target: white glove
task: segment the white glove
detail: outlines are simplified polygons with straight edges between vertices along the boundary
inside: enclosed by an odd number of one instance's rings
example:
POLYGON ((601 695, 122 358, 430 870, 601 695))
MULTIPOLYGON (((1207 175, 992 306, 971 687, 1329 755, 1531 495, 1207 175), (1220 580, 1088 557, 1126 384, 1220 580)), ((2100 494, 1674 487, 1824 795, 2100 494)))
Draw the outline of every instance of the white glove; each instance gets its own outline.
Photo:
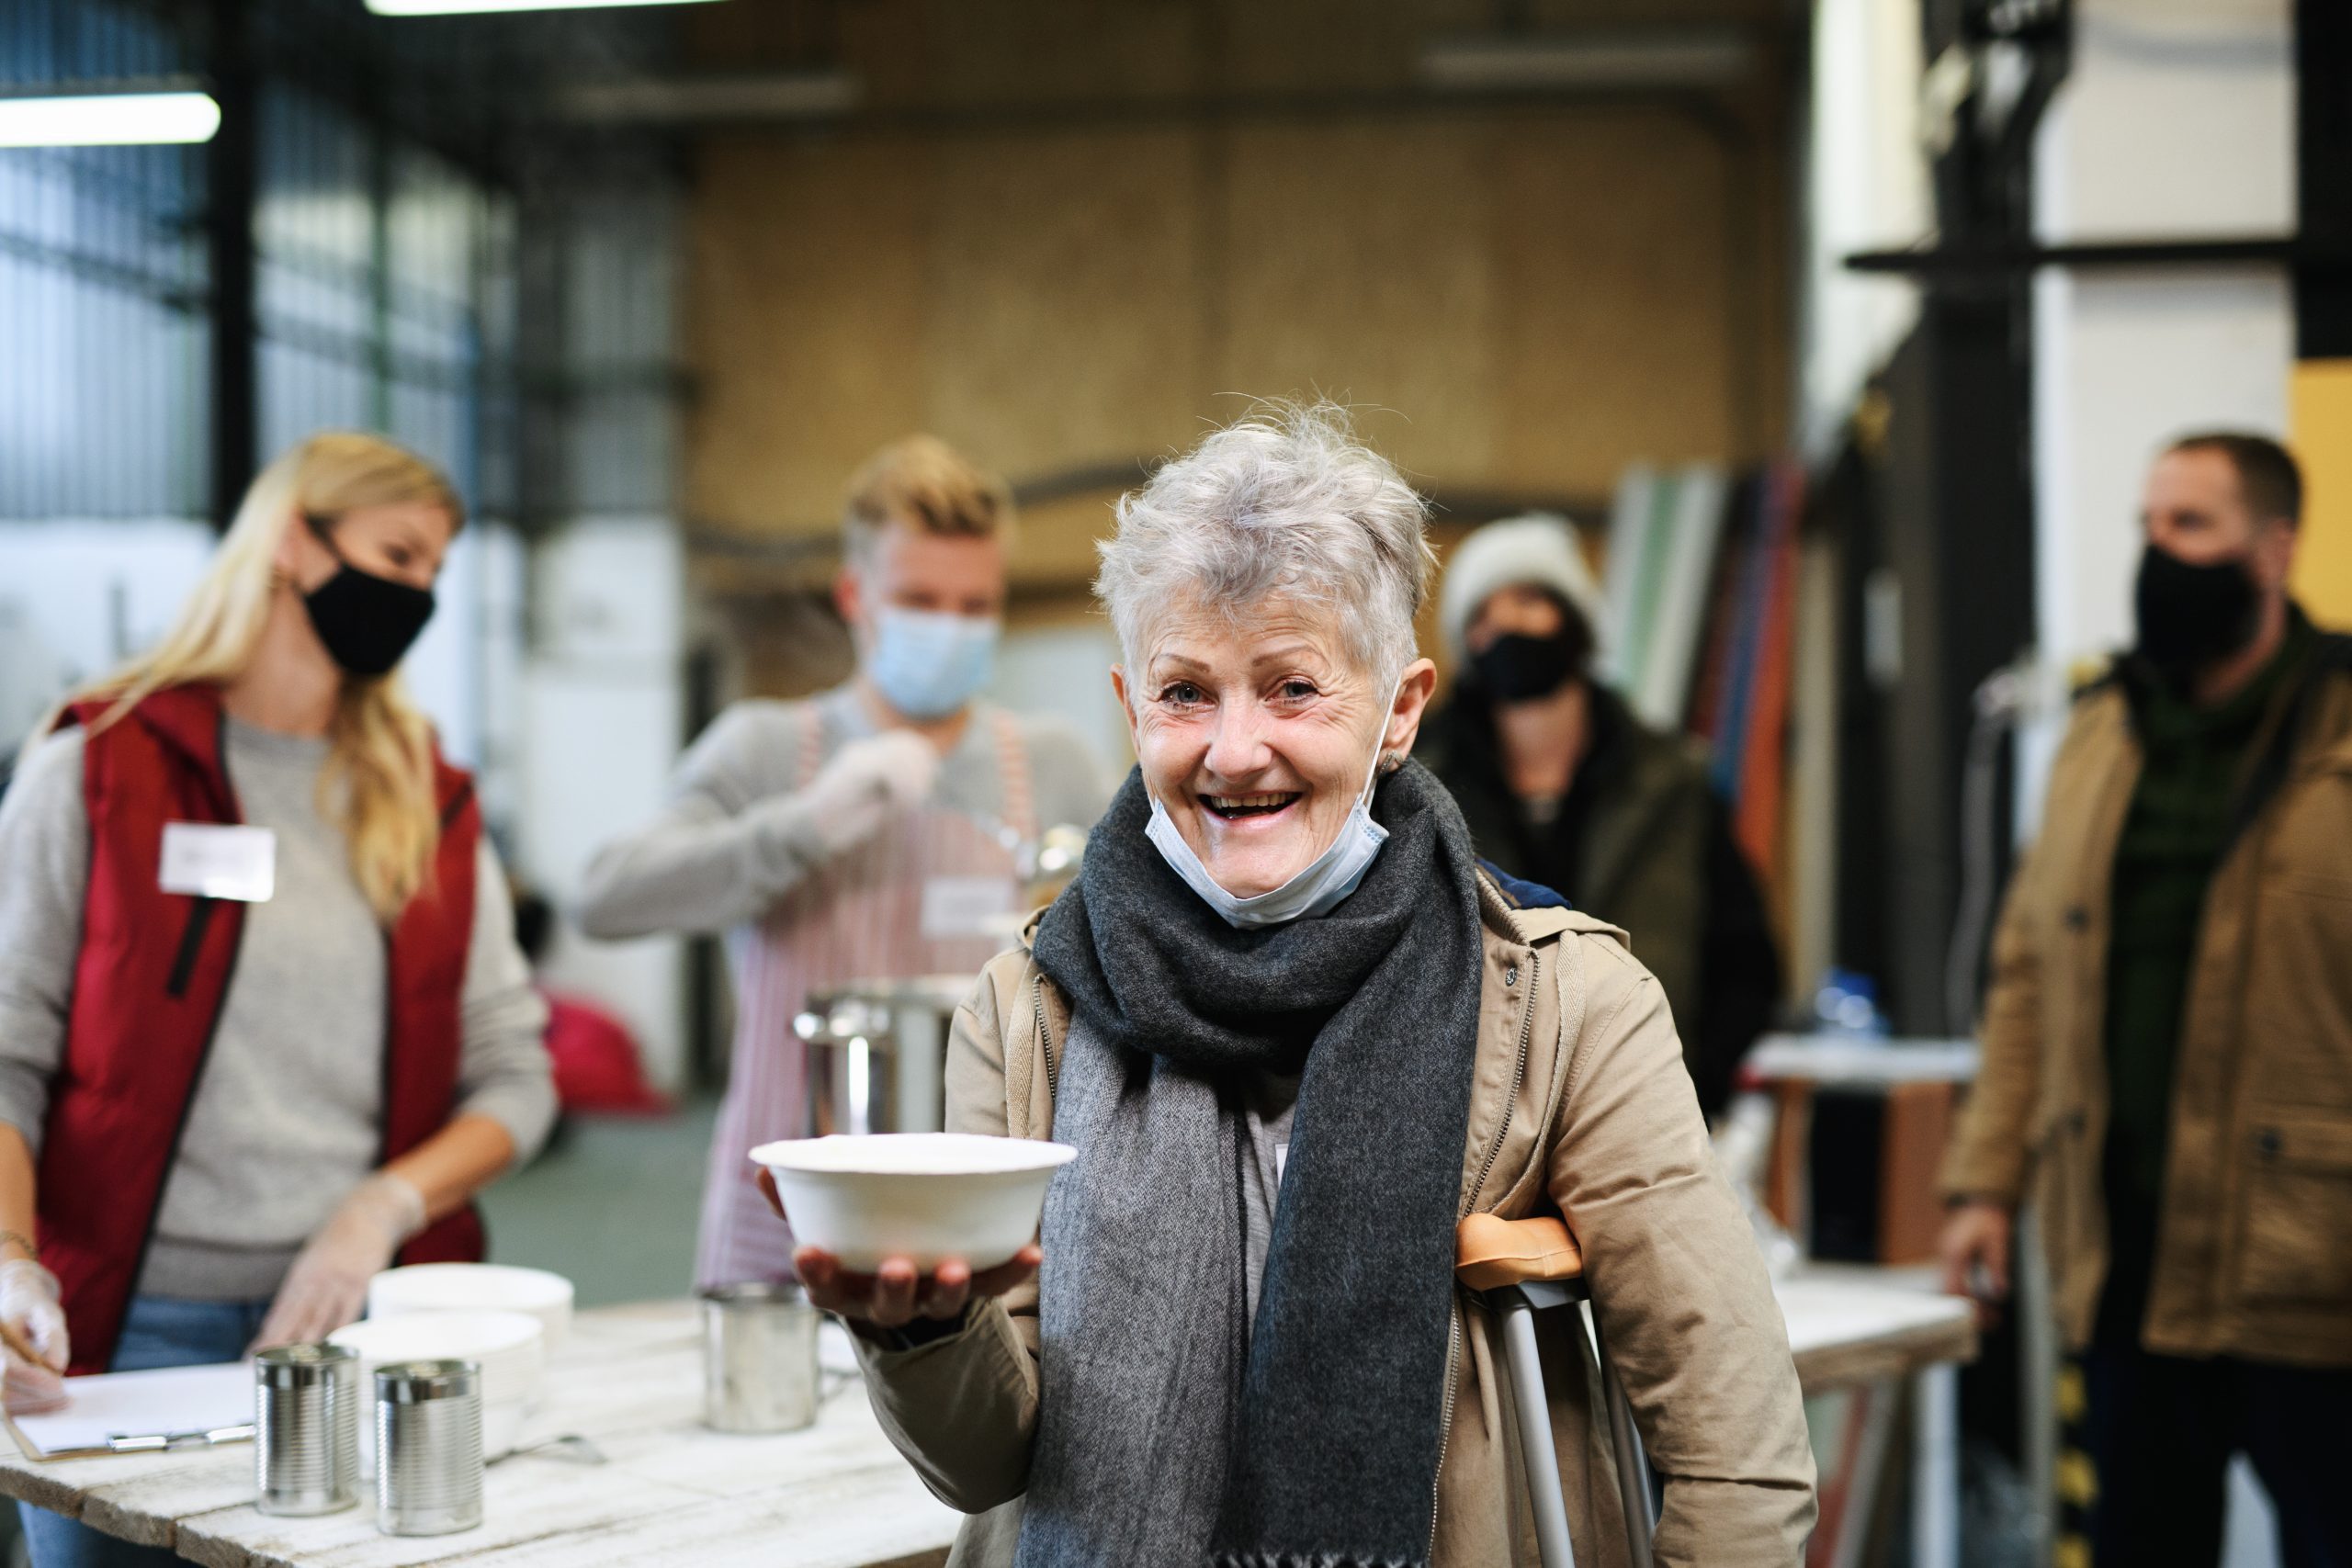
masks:
POLYGON ((910 808, 930 796, 942 765, 939 751, 928 741, 911 730, 894 729, 844 745, 796 800, 810 812, 820 844, 829 856, 838 855, 872 839, 892 816, 910 808))
POLYGON ((11 1414, 33 1414, 56 1408, 66 1403, 66 1393, 62 1375, 70 1361, 67 1323, 62 1308, 62 1290, 54 1274, 29 1259, 15 1258, 0 1264, 0 1322, 36 1353, 38 1360, 27 1360, 13 1350, 6 1352, 5 1405, 11 1414))
POLYGON ((390 1266, 401 1244, 425 1225, 425 1202, 415 1186, 387 1171, 379 1171, 356 1187, 300 1250, 281 1285, 251 1349, 319 1340, 360 1317, 371 1277, 390 1266))

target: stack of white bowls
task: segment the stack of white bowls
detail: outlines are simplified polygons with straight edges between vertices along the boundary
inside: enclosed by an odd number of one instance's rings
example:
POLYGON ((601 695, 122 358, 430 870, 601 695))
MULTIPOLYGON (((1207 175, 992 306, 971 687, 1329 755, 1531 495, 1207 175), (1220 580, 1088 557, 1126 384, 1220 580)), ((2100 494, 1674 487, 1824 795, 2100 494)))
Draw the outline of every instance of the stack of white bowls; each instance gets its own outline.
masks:
POLYGON ((530 1314, 512 1312, 429 1312, 356 1322, 331 1335, 329 1342, 353 1349, 361 1360, 361 1382, 370 1411, 360 1422, 360 1460, 363 1477, 374 1474, 374 1376, 380 1366, 417 1360, 460 1359, 480 1365, 484 1458, 499 1458, 515 1448, 526 1416, 537 1397, 545 1366, 545 1336, 541 1320, 530 1314))
POLYGON ((390 1269, 375 1275, 368 1289, 368 1314, 372 1320, 425 1312, 524 1312, 537 1317, 544 1325, 545 1346, 550 1353, 560 1346, 568 1331, 573 1308, 573 1286, 568 1279, 546 1270, 487 1264, 427 1264, 390 1269))

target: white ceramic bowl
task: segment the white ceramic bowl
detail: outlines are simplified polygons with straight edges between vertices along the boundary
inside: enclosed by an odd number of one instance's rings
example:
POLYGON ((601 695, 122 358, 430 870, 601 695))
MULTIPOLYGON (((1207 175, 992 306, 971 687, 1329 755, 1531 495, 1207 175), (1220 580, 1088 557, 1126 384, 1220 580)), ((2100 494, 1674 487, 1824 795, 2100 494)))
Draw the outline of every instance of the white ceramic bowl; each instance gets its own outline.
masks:
POLYGON ((419 1313, 352 1324, 330 1336, 330 1342, 355 1349, 359 1357, 365 1413, 359 1426, 362 1475, 374 1473, 374 1377, 379 1367, 403 1361, 450 1359, 474 1361, 481 1366, 485 1458, 498 1458, 514 1447, 526 1412, 538 1395, 544 1373, 544 1331, 540 1320, 530 1314, 511 1312, 419 1313))
POLYGON ((388 1270, 373 1276, 368 1288, 368 1314, 370 1319, 386 1319, 420 1312, 526 1312, 543 1325, 545 1348, 551 1352, 562 1343, 570 1327, 574 1294, 571 1282, 560 1275, 539 1269, 485 1264, 426 1264, 388 1270))
POLYGON ((953 1133, 827 1136, 767 1144, 752 1150, 749 1157, 773 1170, 797 1242, 831 1251, 849 1269, 868 1272, 888 1258, 904 1256, 924 1270, 953 1258, 982 1269, 1007 1260, 1035 1235, 1047 1187, 1055 1170, 1077 1156, 1068 1145, 953 1133))

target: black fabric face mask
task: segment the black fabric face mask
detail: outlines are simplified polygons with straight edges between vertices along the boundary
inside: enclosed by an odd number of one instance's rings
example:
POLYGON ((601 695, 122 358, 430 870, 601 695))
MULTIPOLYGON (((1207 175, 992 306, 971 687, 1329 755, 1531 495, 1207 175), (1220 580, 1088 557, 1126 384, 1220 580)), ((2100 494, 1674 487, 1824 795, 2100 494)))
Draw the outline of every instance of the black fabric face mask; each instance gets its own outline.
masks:
POLYGON ((1494 700, 1505 702, 1523 701, 1552 694, 1580 671, 1589 650, 1579 625, 1572 624, 1545 637, 1514 633, 1503 634, 1471 660, 1479 683, 1494 700))
POLYGON ((316 633, 336 664, 350 675, 379 677, 397 666, 435 609, 433 592, 354 568, 334 547, 326 520, 314 517, 305 520, 338 563, 338 570, 302 599, 316 633))
POLYGON ((2254 639, 2259 626, 2260 592, 2241 558, 2194 566, 2151 544, 2144 547, 2134 589, 2139 652, 2161 671, 2176 677, 2203 670, 2244 649, 2254 639))
POLYGON ((1545 696, 1558 690, 1574 671, 1576 660, 1568 636, 1561 632, 1542 638, 1511 632, 1498 637, 1472 660, 1481 684, 1494 699, 1507 703, 1545 696))

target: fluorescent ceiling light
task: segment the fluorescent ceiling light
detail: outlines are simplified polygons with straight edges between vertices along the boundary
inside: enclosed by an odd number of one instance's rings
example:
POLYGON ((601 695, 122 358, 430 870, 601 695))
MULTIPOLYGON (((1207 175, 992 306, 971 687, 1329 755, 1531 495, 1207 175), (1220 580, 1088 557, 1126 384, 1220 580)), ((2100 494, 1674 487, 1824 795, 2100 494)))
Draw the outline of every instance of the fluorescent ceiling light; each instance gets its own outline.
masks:
POLYGON ((1737 29, 1708 27, 1669 28, 1483 34, 1435 40, 1424 51, 1419 66, 1423 80, 1437 89, 1462 92, 1537 92, 1575 90, 1658 90, 1730 85, 1745 77, 1756 62, 1751 40, 1737 29))
POLYGON ((707 3, 707 0, 366 0, 367 8, 375 14, 390 17, 401 17, 621 7, 637 6, 707 3))
POLYGON ((184 91, 38 96, 0 96, 0 146, 71 146, 195 143, 210 141, 221 118, 217 102, 202 92, 184 91))

